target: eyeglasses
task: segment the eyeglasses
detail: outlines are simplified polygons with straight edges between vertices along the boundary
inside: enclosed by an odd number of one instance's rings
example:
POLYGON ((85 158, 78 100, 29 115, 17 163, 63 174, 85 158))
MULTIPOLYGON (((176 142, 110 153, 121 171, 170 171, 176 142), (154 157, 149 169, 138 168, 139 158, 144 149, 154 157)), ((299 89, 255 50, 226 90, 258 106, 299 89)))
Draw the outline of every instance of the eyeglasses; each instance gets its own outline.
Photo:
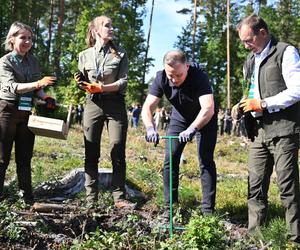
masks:
POLYGON ((253 35, 252 38, 244 40, 242 40, 240 41, 244 44, 250 45, 253 45, 256 39, 257 35, 253 35))

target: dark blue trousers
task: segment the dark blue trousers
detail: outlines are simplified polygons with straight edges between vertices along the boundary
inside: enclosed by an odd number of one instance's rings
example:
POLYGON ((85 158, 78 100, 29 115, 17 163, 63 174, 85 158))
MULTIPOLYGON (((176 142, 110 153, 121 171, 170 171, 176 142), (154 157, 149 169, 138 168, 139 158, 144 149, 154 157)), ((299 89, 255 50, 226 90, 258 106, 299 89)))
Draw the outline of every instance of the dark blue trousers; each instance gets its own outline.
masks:
MULTIPOLYGON (((217 135, 217 120, 215 114, 210 122, 196 134, 197 149, 200 171, 200 177, 202 188, 202 196, 201 209, 203 213, 210 213, 214 212, 216 192, 216 181, 217 177, 216 172, 216 166, 213 158, 217 135)), ((176 139, 172 139, 172 158, 173 180, 173 202, 178 202, 179 169, 180 159, 182 153, 186 144, 187 143, 181 143, 176 139)), ((169 204, 170 200, 170 196, 169 192, 170 188, 169 175, 169 165, 170 161, 169 152, 169 143, 167 139, 165 150, 165 156, 163 176, 164 186, 164 195, 165 203, 169 204)), ((184 131, 190 124, 180 122, 172 119, 168 128, 167 135, 178 136, 180 132, 184 131)))

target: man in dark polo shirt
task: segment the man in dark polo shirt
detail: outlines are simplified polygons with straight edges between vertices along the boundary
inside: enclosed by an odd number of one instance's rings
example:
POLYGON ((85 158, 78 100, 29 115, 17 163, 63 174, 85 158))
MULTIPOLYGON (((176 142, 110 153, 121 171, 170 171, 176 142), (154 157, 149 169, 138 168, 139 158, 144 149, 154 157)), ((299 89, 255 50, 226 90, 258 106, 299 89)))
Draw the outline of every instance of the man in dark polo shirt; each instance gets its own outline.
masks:
MULTIPOLYGON (((189 141, 196 135, 196 139, 198 148, 198 156, 200 167, 200 175, 202 187, 202 204, 201 209, 204 214, 210 214, 214 212, 216 189, 216 166, 213 157, 217 134, 217 120, 214 111, 214 100, 207 74, 203 72, 197 64, 188 64, 185 55, 180 51, 168 51, 163 60, 164 70, 158 72, 143 106, 142 111, 142 118, 147 131, 146 140, 155 144, 159 143, 159 136, 153 120, 153 112, 164 94, 172 105, 172 112, 169 126, 167 131, 167 135, 179 136, 178 141, 177 139, 172 141, 173 150, 172 154, 173 168, 173 202, 178 202, 179 166, 181 155, 186 144, 189 141)), ((165 204, 168 205, 170 200, 169 187, 169 146, 167 141, 166 146, 163 176, 164 186, 164 194, 165 204)))

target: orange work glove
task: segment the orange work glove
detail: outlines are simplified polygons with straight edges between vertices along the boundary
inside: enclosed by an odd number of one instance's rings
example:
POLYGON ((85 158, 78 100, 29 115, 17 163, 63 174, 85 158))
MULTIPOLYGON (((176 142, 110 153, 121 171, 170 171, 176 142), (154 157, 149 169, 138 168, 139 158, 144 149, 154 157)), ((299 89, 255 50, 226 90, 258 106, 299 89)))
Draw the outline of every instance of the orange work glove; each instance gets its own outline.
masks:
POLYGON ((94 83, 90 83, 83 81, 81 82, 79 82, 79 86, 87 92, 93 94, 98 93, 102 93, 103 91, 103 84, 101 83, 97 84, 99 83, 92 82, 94 83))
POLYGON ((39 89, 39 88, 47 86, 52 85, 56 82, 57 78, 53 76, 46 76, 41 79, 37 81, 37 85, 36 88, 39 89))
POLYGON ((47 109, 54 110, 56 107, 56 103, 55 99, 49 96, 45 95, 42 99, 46 102, 45 105, 47 109))
POLYGON ((245 99, 240 102, 240 106, 243 110, 244 112, 253 111, 257 112, 261 112, 263 111, 261 107, 261 100, 257 99, 245 99))

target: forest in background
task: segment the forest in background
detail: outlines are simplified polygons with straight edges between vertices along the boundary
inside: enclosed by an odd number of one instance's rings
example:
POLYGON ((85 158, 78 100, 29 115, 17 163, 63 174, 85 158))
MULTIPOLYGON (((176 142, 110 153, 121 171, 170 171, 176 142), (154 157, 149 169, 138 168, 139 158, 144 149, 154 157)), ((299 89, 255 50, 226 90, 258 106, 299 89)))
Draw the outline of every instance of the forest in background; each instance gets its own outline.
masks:
MULTIPOLYGON (((114 41, 126 49, 129 59, 129 79, 127 95, 127 103, 142 102, 148 90, 148 84, 152 82, 145 83, 145 75, 154 60, 148 57, 148 51, 151 44, 151 34, 145 34, 143 27, 146 15, 151 15, 146 9, 146 0, 102 0, 98 1, 86 0, 30 0, 26 1, 12 0, 1 0, 0 8, 1 12, 0 19, 0 56, 6 54, 3 43, 11 23, 15 21, 20 21, 32 26, 34 33, 34 45, 33 52, 39 59, 44 75, 56 75, 59 79, 56 87, 50 89, 59 101, 66 104, 71 103, 75 104, 84 102, 85 94, 77 88, 73 78, 73 73, 77 71, 77 57, 79 52, 86 48, 85 39, 88 22, 98 15, 107 15, 112 18, 116 37, 114 41)), ((189 60, 200 63, 208 73, 212 82, 216 99, 220 106, 226 107, 227 89, 227 74, 226 70, 227 64, 226 47, 227 41, 226 37, 227 31, 226 18, 227 12, 225 0, 191 0, 190 5, 177 12, 190 16, 190 22, 183 25, 181 33, 177 35, 176 48, 183 50, 187 55, 189 60)), ((239 40, 235 25, 244 17, 254 12, 262 16, 268 24, 271 32, 280 40, 291 43, 300 49, 300 0, 280 0, 276 1, 256 0, 230 1, 230 82, 231 104, 237 103, 242 94, 242 64, 248 52, 243 47, 239 40)), ((153 10, 155 14, 155 0, 152 0, 153 10)), ((168 0, 172 4, 174 0, 168 0)))

